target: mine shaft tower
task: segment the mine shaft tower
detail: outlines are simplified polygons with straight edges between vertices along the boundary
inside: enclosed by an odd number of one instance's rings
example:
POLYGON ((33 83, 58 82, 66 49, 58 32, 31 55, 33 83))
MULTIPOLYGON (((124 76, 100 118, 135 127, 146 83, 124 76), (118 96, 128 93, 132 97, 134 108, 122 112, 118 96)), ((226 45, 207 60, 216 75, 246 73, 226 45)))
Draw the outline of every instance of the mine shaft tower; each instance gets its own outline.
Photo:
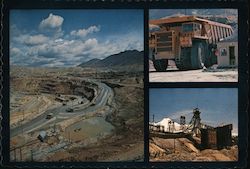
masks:
POLYGON ((201 124, 201 120, 200 115, 201 113, 199 109, 198 108, 194 108, 196 109, 193 109, 193 116, 189 124, 190 124, 190 128, 192 128, 192 129, 191 131, 196 135, 200 134, 201 124))

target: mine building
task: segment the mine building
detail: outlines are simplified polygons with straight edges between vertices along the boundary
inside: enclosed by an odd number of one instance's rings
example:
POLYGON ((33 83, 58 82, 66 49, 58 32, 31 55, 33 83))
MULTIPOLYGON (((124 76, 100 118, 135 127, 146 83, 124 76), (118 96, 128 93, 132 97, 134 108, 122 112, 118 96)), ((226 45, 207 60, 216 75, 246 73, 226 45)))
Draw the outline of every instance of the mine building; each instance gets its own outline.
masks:
POLYGON ((201 145, 202 149, 208 149, 206 148, 217 149, 222 149, 232 145, 232 124, 227 124, 229 125, 220 126, 215 128, 211 128, 201 129, 201 145))
POLYGON ((218 62, 218 67, 237 67, 238 65, 238 44, 237 35, 236 37, 237 32, 236 31, 235 35, 229 38, 223 40, 217 43, 218 54, 217 58, 218 62))
POLYGON ((164 132, 165 128, 164 130, 164 126, 160 125, 149 124, 149 130, 152 131, 164 132))
POLYGON ((38 136, 37 138, 42 142, 43 142, 47 139, 47 135, 46 131, 41 131, 38 136))

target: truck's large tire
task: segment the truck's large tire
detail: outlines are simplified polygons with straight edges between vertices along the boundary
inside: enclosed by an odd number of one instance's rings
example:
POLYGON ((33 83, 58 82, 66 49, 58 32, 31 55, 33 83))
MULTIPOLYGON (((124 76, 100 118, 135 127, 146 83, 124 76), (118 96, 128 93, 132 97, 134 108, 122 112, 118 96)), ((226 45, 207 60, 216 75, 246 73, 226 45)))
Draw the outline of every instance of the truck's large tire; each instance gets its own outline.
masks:
POLYGON ((181 53, 179 59, 176 59, 175 61, 176 65, 179 70, 187 70, 191 69, 190 56, 191 52, 191 48, 181 48, 181 53))
POLYGON ((166 70, 168 66, 168 60, 166 59, 159 59, 157 60, 153 59, 153 63, 154 67, 156 70, 156 71, 161 72, 167 71, 166 70))
POLYGON ((204 67, 205 65, 207 50, 207 46, 205 42, 199 41, 195 40, 197 41, 193 41, 193 45, 191 51, 191 61, 192 69, 200 69, 204 67))

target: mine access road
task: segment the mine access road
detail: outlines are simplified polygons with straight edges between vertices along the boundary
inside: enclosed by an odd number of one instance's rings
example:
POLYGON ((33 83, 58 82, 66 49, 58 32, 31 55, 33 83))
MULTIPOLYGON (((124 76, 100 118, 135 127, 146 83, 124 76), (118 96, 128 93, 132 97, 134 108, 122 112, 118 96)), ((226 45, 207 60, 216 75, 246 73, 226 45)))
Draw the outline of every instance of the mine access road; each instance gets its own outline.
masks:
MULTIPOLYGON (((107 105, 108 101, 113 99, 114 94, 112 89, 105 84, 103 83, 92 80, 88 80, 87 81, 95 84, 98 86, 93 99, 86 104, 84 104, 82 108, 72 109, 74 110, 72 112, 66 111, 78 104, 77 101, 82 97, 80 96, 74 96, 77 98, 75 102, 71 103, 70 103, 66 105, 46 110, 45 113, 44 113, 33 119, 21 125, 10 130, 10 137, 13 137, 22 133, 22 132, 25 133, 30 132, 36 130, 41 130, 48 129, 48 127, 52 125, 74 117, 76 116, 85 114, 90 113, 94 113, 101 109, 105 106, 105 109, 108 113, 112 111, 110 107, 108 106, 107 105), (46 118, 48 114, 52 114, 52 118, 50 119, 46 119, 46 118)), ((86 81, 86 79, 82 78, 78 80, 85 81, 86 81)))

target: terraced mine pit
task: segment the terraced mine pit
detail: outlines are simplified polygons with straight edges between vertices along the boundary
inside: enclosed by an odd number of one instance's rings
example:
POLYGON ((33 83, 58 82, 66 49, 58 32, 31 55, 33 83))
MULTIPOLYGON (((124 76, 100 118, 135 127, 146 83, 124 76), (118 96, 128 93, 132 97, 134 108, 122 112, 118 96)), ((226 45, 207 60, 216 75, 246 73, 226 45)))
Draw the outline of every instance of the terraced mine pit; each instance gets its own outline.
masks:
POLYGON ((10 131, 11 141, 10 145, 11 153, 10 152, 11 161, 134 161, 143 160, 143 90, 142 75, 132 73, 120 76, 120 78, 114 77, 112 73, 108 72, 101 77, 94 73, 90 79, 90 72, 76 76, 69 76, 69 71, 64 69, 58 69, 56 74, 54 69, 42 69, 28 68, 22 69, 19 67, 11 70, 12 75, 10 82, 10 131), (46 76, 42 75, 46 70, 46 76))

